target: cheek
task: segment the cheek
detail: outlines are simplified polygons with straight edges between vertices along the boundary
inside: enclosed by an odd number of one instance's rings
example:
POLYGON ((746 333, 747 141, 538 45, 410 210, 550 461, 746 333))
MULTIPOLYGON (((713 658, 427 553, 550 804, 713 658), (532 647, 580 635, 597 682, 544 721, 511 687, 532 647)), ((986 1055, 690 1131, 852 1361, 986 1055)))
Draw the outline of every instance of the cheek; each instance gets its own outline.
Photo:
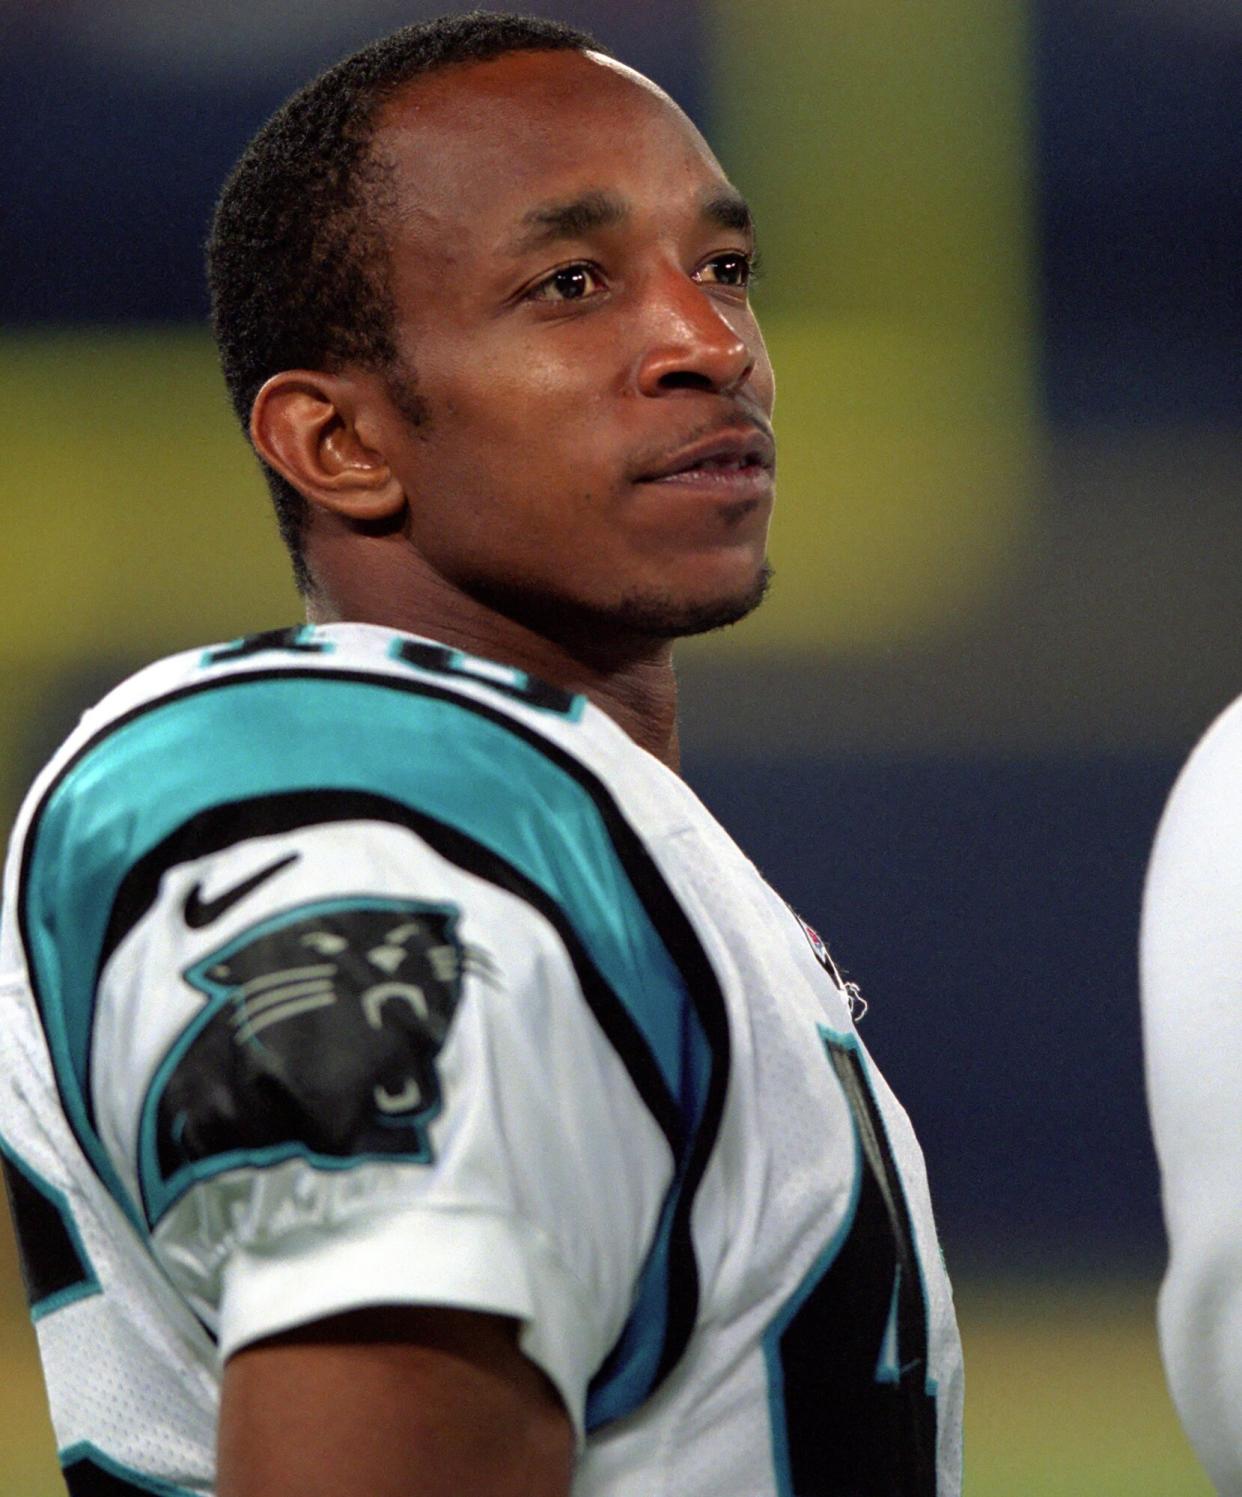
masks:
POLYGON ((616 412, 610 409, 610 396, 582 358, 568 358, 541 351, 516 367, 513 358, 480 359, 472 369, 419 385, 432 413, 429 445, 436 449, 434 460, 455 470, 470 489, 499 480, 502 488, 511 492, 531 488, 544 495, 551 480, 568 498, 586 489, 611 488, 615 476, 616 412))
POLYGON ((466 347, 449 360, 418 367, 418 386, 432 409, 480 428, 515 429, 529 433, 533 427, 563 423, 586 404, 598 406, 606 373, 599 368, 599 355, 575 348, 567 339, 550 349, 545 340, 532 347, 516 341, 498 349, 484 345, 471 351, 466 347))

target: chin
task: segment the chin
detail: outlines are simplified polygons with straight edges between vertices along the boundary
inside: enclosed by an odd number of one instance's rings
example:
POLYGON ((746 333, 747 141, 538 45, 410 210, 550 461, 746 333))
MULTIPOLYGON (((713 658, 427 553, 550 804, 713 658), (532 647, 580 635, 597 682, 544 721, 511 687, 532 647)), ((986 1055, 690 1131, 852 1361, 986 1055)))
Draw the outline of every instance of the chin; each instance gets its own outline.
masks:
POLYGON ((476 602, 530 630, 574 649, 602 646, 628 638, 673 639, 711 632, 739 622, 755 610, 766 595, 773 572, 766 561, 746 583, 729 590, 720 587, 707 596, 694 597, 668 590, 637 590, 610 601, 590 601, 513 582, 476 581, 467 589, 476 602))
POLYGON ((663 638, 677 638, 703 634, 738 623, 760 606, 768 591, 772 576, 772 568, 765 562, 756 576, 746 587, 727 594, 721 593, 705 599, 684 599, 671 594, 634 594, 624 598, 613 609, 603 610, 612 623, 634 633, 663 638))

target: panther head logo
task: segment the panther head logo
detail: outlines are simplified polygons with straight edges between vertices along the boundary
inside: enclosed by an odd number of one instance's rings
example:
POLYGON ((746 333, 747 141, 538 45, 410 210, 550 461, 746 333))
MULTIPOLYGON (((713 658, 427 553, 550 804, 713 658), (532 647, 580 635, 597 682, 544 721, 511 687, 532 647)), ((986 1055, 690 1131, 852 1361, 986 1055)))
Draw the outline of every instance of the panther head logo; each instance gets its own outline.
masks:
POLYGON ((467 967, 487 975, 491 965, 481 951, 465 949, 456 935, 458 912, 452 907, 376 897, 360 897, 303 906, 258 924, 188 970, 184 976, 209 999, 206 1007, 174 1047, 156 1110, 158 1170, 164 1180, 200 1160, 281 1147, 334 1158, 383 1153, 430 1159, 427 1128, 442 1106, 438 1060, 454 1020, 467 967))

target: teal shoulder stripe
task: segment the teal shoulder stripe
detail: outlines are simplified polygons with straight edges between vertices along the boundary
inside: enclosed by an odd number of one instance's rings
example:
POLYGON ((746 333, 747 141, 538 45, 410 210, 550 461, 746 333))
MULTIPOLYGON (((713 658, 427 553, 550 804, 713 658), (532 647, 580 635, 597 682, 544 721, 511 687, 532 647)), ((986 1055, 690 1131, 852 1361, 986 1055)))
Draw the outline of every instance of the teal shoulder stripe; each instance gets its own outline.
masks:
POLYGON ((697 1113, 708 1046, 683 978, 622 865, 596 801, 572 773, 499 718, 455 697, 380 677, 313 670, 241 675, 166 700, 115 727, 75 762, 46 799, 27 849, 20 919, 66 1109, 93 1162, 116 1192, 119 1186, 90 1124, 86 1100, 96 969, 114 899, 129 869, 191 818, 215 807, 273 795, 329 789, 385 795, 466 834, 511 863, 559 905, 605 979, 628 1007, 674 1099, 697 1113))

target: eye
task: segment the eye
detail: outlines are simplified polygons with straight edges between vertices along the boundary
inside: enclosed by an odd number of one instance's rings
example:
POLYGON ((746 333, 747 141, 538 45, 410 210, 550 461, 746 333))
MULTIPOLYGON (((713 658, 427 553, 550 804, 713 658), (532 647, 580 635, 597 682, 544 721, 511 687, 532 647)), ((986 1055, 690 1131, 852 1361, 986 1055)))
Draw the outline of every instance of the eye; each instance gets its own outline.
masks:
POLYGON ((710 283, 745 289, 754 281, 756 273, 755 257, 739 251, 731 251, 714 256, 697 272, 697 277, 710 283))
POLYGON ((557 303, 581 300, 603 288, 602 278, 597 270, 588 263, 577 262, 555 271, 538 284, 528 293, 531 300, 557 303))

